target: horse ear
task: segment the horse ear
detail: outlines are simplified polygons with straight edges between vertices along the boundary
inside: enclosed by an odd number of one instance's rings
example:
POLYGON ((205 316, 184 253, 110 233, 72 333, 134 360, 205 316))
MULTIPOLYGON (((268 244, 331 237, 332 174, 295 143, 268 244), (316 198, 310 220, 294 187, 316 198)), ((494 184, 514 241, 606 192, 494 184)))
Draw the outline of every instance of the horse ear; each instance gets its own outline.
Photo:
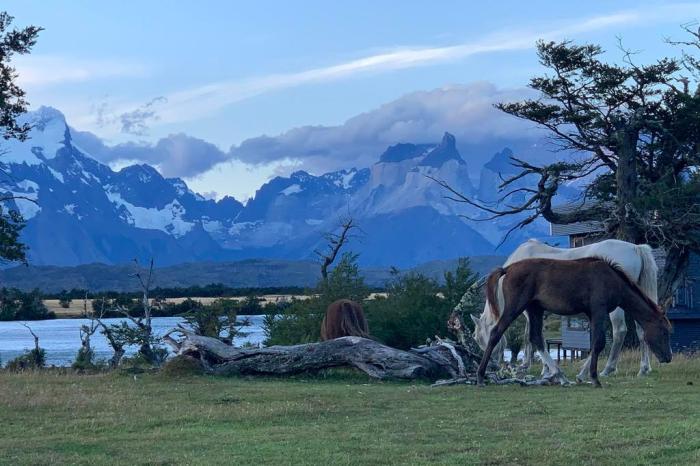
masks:
POLYGON ((470 314, 469 314, 471 319, 475 325, 479 325, 480 321, 480 318, 475 316, 476 315, 470 314))

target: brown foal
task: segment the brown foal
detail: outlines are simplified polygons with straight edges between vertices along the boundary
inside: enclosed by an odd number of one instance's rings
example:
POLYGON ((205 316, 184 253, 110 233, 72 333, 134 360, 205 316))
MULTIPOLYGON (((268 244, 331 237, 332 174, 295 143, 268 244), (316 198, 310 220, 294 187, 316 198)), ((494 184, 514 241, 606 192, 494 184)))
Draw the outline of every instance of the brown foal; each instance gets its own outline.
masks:
POLYGON ((498 322, 492 331, 477 374, 478 385, 483 385, 486 367, 493 350, 510 324, 523 312, 527 312, 529 320, 529 338, 532 346, 544 352, 544 343, 542 334, 544 310, 561 315, 585 314, 590 320, 591 336, 591 353, 590 376, 594 386, 600 387, 597 368, 598 357, 605 346, 605 324, 609 313, 619 306, 636 320, 644 329, 644 337, 652 351, 662 363, 670 362, 672 357, 670 342, 671 325, 662 310, 617 266, 599 258, 587 258, 575 260, 525 259, 504 268, 497 268, 487 279, 487 299, 498 322), (504 303, 502 314, 499 308, 498 291, 499 281, 504 303))

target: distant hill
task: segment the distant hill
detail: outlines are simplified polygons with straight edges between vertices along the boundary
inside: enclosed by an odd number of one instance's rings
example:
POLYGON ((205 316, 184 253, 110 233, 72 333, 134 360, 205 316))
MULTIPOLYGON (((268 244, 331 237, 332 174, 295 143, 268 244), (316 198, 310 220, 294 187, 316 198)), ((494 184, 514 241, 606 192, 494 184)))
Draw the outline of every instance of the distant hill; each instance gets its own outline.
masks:
MULTIPOLYGON (((242 261, 220 262, 198 262, 174 265, 156 269, 154 287, 185 287, 218 283, 235 288, 292 286, 307 287, 315 285, 319 277, 319 267, 317 263, 309 261, 251 259, 242 261)), ((0 285, 6 287, 14 287, 24 290, 37 288, 46 293, 56 293, 62 290, 85 289, 95 292, 102 291, 136 291, 139 285, 133 275, 136 270, 135 265, 86 264, 77 266, 20 266, 0 271, 0 285)), ((439 280, 445 271, 454 269, 457 264, 457 259, 432 261, 404 271, 414 270, 439 280)), ((390 268, 364 268, 363 273, 368 284, 372 286, 384 286, 391 277, 390 268)), ((485 274, 505 260, 503 256, 476 256, 471 259, 474 270, 481 274, 485 274)))

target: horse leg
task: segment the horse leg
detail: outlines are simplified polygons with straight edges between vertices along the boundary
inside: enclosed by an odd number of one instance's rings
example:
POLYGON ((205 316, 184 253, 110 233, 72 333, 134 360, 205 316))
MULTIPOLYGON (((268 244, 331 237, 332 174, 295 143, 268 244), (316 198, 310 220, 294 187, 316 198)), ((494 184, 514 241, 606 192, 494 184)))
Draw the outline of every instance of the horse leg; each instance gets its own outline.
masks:
POLYGON ((482 357, 482 359, 477 372, 477 385, 482 386, 484 385, 484 378, 487 366, 491 358, 492 352, 511 323, 522 311, 516 313, 504 311, 501 316, 496 326, 492 328, 487 346, 482 357))
POLYGON ((617 367, 622 350, 627 331, 627 326, 625 320, 625 312, 619 307, 609 314, 609 316, 612 326, 613 339, 611 348, 605 367, 601 373, 602 376, 607 376, 616 372, 617 371, 617 367))
POLYGON ((600 312, 597 314, 592 312, 591 321, 591 334, 590 375, 591 380, 594 386, 598 388, 603 387, 598 379, 598 372, 597 368, 598 364, 598 357, 605 347, 605 314, 600 312))
POLYGON ((639 342, 641 354, 640 369, 638 376, 643 376, 648 374, 651 372, 650 355, 650 351, 649 347, 644 338, 644 331, 640 324, 635 321, 636 326, 636 330, 639 342))
POLYGON ((542 361, 543 366, 541 378, 551 379, 558 377, 562 385, 569 384, 569 382, 561 371, 557 364, 551 357, 545 348, 543 332, 543 319, 544 311, 541 309, 529 307, 527 311, 530 324, 529 331, 529 340, 532 346, 538 353, 542 361))

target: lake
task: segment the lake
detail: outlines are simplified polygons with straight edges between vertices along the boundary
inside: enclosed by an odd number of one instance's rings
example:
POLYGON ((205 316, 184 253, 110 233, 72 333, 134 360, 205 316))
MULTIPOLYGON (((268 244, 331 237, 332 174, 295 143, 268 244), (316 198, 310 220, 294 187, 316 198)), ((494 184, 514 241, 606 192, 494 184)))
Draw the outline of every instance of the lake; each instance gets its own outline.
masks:
MULTIPOLYGON (((89 319, 55 319, 26 322, 40 339, 39 344, 46 352, 46 365, 69 366, 74 360, 81 344, 79 330, 82 325, 89 324, 89 319)), ((28 329, 23 326, 18 320, 8 322, 0 322, 0 357, 3 365, 9 361, 34 347, 34 340, 28 329)), ((248 316, 251 325, 242 328, 244 335, 235 339, 234 343, 238 346, 246 343, 261 344, 264 339, 263 324, 264 316, 248 316)), ((178 317, 154 317, 151 322, 155 335, 161 336, 184 320, 178 317)), ((107 359, 112 356, 112 351, 103 335, 98 331, 91 337, 91 343, 97 359, 107 359)), ((107 325, 127 320, 122 318, 103 319, 107 325)), ((136 351, 136 347, 127 348, 127 355, 132 354, 136 351)), ((240 322, 245 317, 238 317, 240 322)))

